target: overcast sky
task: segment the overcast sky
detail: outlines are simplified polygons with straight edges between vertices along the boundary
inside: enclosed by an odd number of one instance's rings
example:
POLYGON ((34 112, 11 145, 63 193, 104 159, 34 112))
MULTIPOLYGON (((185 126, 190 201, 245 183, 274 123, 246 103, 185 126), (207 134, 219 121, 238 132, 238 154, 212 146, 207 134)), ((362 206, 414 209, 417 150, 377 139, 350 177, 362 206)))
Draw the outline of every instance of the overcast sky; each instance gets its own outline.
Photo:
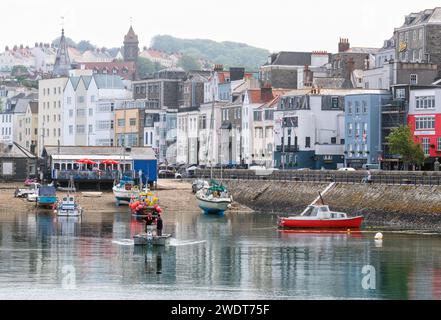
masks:
POLYGON ((178 37, 211 39, 218 41, 232 41, 241 42, 275 51, 285 50, 294 51, 326 50, 331 53, 336 51, 339 37, 349 38, 351 46, 380 47, 384 40, 392 36, 394 28, 402 24, 406 14, 440 6, 441 2, 436 0, 422 0, 418 1, 404 0, 305 0, 154 0, 3 0, 3 13, 0 19, 0 50, 3 51, 5 45, 25 45, 33 46, 35 42, 48 42, 59 36, 61 27, 61 16, 65 17, 65 34, 75 41, 86 39, 99 46, 112 47, 121 46, 123 39, 130 25, 130 17, 133 17, 133 26, 140 39, 140 47, 149 46, 151 38, 158 34, 167 34, 178 37))

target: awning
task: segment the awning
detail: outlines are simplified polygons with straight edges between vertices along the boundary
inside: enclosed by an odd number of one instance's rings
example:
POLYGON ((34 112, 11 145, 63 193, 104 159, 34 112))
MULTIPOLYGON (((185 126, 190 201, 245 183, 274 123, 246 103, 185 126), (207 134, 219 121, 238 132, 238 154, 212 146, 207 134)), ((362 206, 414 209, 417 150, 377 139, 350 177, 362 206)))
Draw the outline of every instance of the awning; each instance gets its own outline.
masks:
POLYGON ((126 157, 120 156, 112 156, 114 157, 95 155, 53 155, 51 160, 57 160, 62 161, 60 160, 69 161, 75 161, 87 158, 97 162, 108 160, 114 160, 119 162, 124 161, 124 159, 127 161, 131 161, 135 160, 130 156, 124 156, 126 157))

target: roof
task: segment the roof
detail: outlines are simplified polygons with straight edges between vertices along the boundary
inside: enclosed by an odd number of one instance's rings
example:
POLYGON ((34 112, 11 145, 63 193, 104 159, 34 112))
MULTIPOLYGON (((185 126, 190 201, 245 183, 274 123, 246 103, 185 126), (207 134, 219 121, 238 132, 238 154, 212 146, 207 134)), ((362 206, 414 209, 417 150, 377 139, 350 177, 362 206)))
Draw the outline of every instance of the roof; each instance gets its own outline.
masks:
POLYGON ((125 42, 138 42, 138 37, 135 33, 132 26, 131 25, 127 34, 124 39, 125 42))
POLYGON ((328 89, 336 89, 345 88, 349 89, 353 86, 348 87, 349 83, 347 82, 345 78, 329 77, 324 77, 322 78, 314 78, 313 84, 317 87, 328 89))
POLYGON ((120 76, 110 75, 95 74, 93 77, 99 89, 125 89, 125 86, 120 76))
POLYGON ((13 112, 16 113, 26 113, 27 108, 31 99, 18 99, 18 100, 13 112))
POLYGON ((342 52, 343 53, 357 53, 374 54, 376 53, 381 49, 377 48, 359 47, 358 47, 352 47, 346 51, 342 52))
MULTIPOLYGON (((313 94, 318 95, 324 96, 329 95, 342 95, 340 96, 352 95, 359 94, 357 95, 366 94, 388 94, 389 92, 388 90, 374 89, 354 89, 338 88, 328 89, 320 89, 320 94, 313 94)), ((311 89, 296 89, 283 94, 284 97, 293 96, 311 95, 311 89)))
POLYGON ((284 51, 271 55, 271 63, 267 63, 266 65, 279 65, 298 66, 311 65, 311 57, 312 53, 310 52, 289 52, 284 51))
POLYGON ((34 101, 30 101, 32 102, 29 102, 29 106, 32 114, 37 114, 38 112, 38 102, 34 101))
POLYGON ((441 24, 441 7, 437 7, 432 9, 428 9, 415 13, 411 13, 405 17, 405 19, 404 24, 400 27, 396 29, 399 29, 409 27, 422 24, 441 24))
MULTIPOLYGON (((116 159, 114 160, 122 159, 123 155, 123 151, 121 147, 96 147, 74 146, 45 146, 45 151, 47 155, 54 158, 61 157, 68 159, 79 159, 83 158, 98 159, 116 159)), ((130 158, 134 160, 156 160, 156 156, 155 153, 151 147, 132 147, 130 152, 125 152, 126 157, 127 161, 130 158)))
POLYGON ((24 148, 16 143, 15 142, 11 144, 6 144, 2 142, 0 142, 0 158, 28 158, 35 159, 36 157, 24 148))

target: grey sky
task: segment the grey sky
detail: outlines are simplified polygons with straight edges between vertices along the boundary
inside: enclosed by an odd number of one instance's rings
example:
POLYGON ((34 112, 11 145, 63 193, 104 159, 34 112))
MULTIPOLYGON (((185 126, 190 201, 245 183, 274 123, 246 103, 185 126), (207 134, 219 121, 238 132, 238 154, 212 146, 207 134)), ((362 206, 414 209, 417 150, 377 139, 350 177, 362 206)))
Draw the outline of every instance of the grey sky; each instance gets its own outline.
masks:
POLYGON ((275 51, 285 50, 294 51, 326 50, 330 52, 336 52, 339 37, 349 38, 352 46, 380 47, 384 39, 391 37, 394 28, 401 25, 406 14, 441 5, 439 0, 402 1, 380 0, 340 0, 336 1, 320 0, 295 1, 291 0, 164 0, 149 1, 145 0, 13 0, 4 0, 7 10, 3 12, 0 22, 1 35, 0 40, 0 50, 6 45, 22 44, 32 46, 37 42, 49 42, 60 34, 60 17, 64 15, 66 34, 76 41, 84 39, 100 46, 113 47, 122 45, 123 37, 128 30, 131 16, 135 32, 139 35, 141 47, 149 45, 152 37, 157 34, 167 34, 184 38, 204 38, 219 41, 227 40, 241 42, 275 51))

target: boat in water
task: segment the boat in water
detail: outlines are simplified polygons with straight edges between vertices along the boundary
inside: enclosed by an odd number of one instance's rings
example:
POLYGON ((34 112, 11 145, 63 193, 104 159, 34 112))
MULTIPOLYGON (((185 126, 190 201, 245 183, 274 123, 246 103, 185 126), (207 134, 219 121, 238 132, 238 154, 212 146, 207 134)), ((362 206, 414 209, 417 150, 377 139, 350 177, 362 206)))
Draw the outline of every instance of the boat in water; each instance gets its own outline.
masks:
POLYGON ((113 190, 117 206, 118 206, 123 202, 129 204, 132 198, 137 197, 139 197, 140 192, 142 191, 135 183, 132 179, 126 177, 124 178, 114 185, 113 190))
POLYGON ((139 194, 139 196, 133 196, 129 204, 129 206, 132 215, 137 216, 146 216, 150 213, 155 217, 156 217, 163 212, 159 205, 159 201, 158 197, 154 195, 151 191, 147 189, 148 190, 142 190, 139 194))
POLYGON ((211 180, 211 185, 207 188, 203 188, 196 193, 196 198, 199 206, 205 213, 210 214, 222 214, 226 211, 231 208, 232 202, 233 200, 227 189, 223 186, 211 180))
POLYGON ((38 190, 38 194, 36 204, 40 207, 45 207, 45 208, 49 207, 53 207, 53 206, 58 200, 57 196, 56 195, 56 188, 53 186, 47 185, 49 186, 41 186, 38 190))
POLYGON ((56 204, 54 212, 59 216, 68 216, 77 217, 82 215, 83 210, 80 205, 76 202, 75 197, 70 195, 66 195, 68 196, 63 197, 63 199, 56 204))
POLYGON ((324 204, 323 195, 335 187, 335 183, 331 183, 325 190, 323 194, 319 193, 319 197, 300 214, 300 215, 288 217, 278 217, 278 223, 279 227, 283 228, 306 229, 360 229, 362 223, 364 218, 362 216, 350 217, 345 213, 331 211, 328 205, 324 204), (321 204, 317 203, 321 200, 321 204))
POLYGON ((164 234, 160 236, 159 237, 156 233, 155 226, 152 225, 147 227, 147 232, 145 233, 139 234, 134 236, 134 245, 137 246, 165 246, 170 244, 171 236, 170 234, 164 234))
POLYGON ((291 228, 306 229, 310 228, 315 229, 331 229, 335 228, 340 229, 359 229, 363 221, 363 216, 352 217, 348 217, 346 213, 331 211, 328 205, 311 205, 301 214, 302 215, 284 218, 279 218, 279 226, 283 228, 291 228))

